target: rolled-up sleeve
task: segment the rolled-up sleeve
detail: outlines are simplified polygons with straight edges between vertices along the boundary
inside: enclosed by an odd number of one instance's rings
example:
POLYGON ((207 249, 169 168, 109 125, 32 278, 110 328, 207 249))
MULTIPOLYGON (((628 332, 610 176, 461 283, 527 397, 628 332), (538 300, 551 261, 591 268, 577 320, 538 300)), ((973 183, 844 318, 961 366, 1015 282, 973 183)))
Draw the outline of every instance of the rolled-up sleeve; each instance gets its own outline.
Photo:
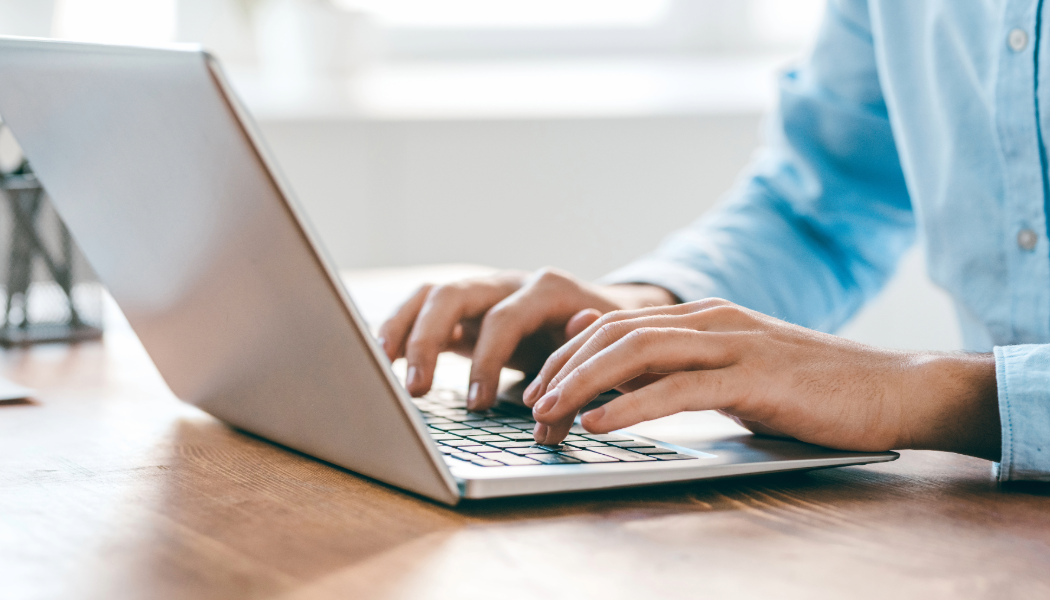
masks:
POLYGON ((997 346, 994 350, 996 363, 1000 418, 1002 427, 1002 457, 997 469, 999 481, 1020 480, 1050 481, 1050 345, 997 346))
POLYGON ((780 77, 779 109, 767 121, 764 149, 724 200, 695 223, 669 237, 656 251, 603 278, 603 283, 648 283, 664 287, 685 301, 718 296, 759 311, 815 329, 833 332, 883 286, 914 237, 914 218, 878 77, 865 2, 831 2, 816 47, 801 67, 780 77))

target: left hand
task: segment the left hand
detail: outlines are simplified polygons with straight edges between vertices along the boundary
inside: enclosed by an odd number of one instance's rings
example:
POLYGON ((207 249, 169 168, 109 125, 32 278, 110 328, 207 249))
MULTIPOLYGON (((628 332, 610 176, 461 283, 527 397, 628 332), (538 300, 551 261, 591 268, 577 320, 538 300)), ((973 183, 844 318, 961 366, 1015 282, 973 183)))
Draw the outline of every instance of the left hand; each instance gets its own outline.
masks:
POLYGON ((607 313, 550 356, 533 385, 526 390, 524 402, 534 410, 537 443, 561 443, 580 409, 602 392, 618 388, 624 395, 582 416, 581 425, 590 432, 603 433, 682 411, 718 409, 756 432, 782 434, 807 442, 846 450, 879 451, 897 448, 927 448, 949 450, 989 458, 999 457, 999 427, 994 358, 989 355, 922 353, 881 349, 796 326, 716 298, 678 305, 607 313))

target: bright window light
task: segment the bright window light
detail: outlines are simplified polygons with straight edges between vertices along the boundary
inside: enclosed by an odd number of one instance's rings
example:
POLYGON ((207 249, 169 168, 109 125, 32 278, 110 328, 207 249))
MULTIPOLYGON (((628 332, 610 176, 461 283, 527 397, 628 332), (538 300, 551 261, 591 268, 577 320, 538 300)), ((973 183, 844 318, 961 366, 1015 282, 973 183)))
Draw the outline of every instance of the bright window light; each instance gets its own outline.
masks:
POLYGON ((749 7, 749 15, 753 32, 761 40, 766 43, 776 44, 803 45, 811 41, 815 37, 826 7, 826 0, 752 0, 749 7))
POLYGON ((461 28, 482 29, 644 27, 656 24, 665 16, 672 0, 334 0, 339 7, 371 14, 384 26, 407 28, 461 28))
POLYGON ((58 38, 94 42, 135 44, 158 44, 175 40, 177 20, 177 0, 57 0, 55 7, 53 35, 58 38))

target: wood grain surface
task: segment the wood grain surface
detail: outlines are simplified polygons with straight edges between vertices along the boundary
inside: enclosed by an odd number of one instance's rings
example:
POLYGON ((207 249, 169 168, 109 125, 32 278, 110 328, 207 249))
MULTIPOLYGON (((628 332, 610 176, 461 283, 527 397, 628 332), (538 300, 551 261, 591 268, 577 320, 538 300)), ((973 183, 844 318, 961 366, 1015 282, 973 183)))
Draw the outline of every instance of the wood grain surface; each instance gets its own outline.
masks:
POLYGON ((103 342, 5 351, 0 370, 11 379, 41 391, 32 401, 0 404, 0 598, 154 599, 503 598, 1050 598, 1050 487, 1037 484, 997 487, 986 461, 940 453, 907 452, 895 463, 631 490, 471 502, 451 510, 234 430, 172 397, 131 332, 117 328, 103 342))

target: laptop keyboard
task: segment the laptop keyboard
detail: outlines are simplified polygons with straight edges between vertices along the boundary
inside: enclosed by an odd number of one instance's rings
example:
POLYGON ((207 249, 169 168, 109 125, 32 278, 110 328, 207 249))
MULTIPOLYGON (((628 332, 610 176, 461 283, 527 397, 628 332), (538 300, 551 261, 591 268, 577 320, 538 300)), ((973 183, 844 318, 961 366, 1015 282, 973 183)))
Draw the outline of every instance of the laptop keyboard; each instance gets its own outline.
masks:
POLYGON ((498 407, 482 414, 466 411, 463 395, 446 390, 436 390, 424 397, 412 400, 422 413, 429 432, 449 465, 468 463, 485 467, 550 465, 596 463, 649 462, 687 460, 698 458, 620 434, 592 434, 575 424, 564 442, 556 446, 537 445, 532 434, 535 423, 524 411, 498 407))

